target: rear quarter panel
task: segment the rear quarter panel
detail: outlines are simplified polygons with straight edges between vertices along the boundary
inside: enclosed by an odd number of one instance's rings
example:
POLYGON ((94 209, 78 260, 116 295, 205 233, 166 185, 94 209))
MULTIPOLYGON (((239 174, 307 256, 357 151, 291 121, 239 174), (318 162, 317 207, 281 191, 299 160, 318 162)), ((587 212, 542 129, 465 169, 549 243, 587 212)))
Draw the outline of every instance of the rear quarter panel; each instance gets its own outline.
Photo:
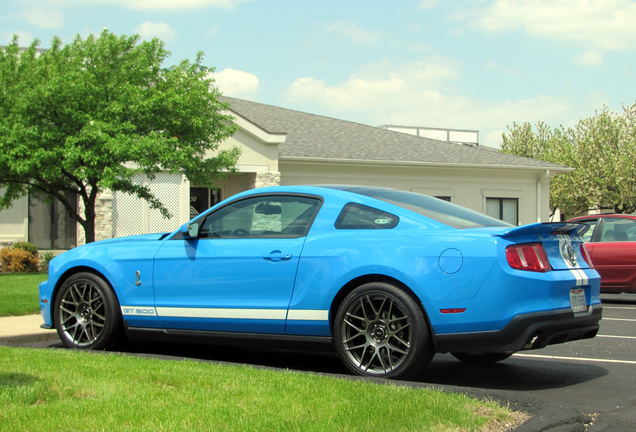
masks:
MULTIPOLYGON (((337 230, 333 228, 329 231, 322 231, 320 235, 311 235, 307 238, 299 266, 290 309, 313 309, 330 310, 333 300, 341 289, 351 281, 367 275, 379 275, 397 280, 411 289, 420 300, 427 311, 433 304, 446 304, 469 300, 475 296, 497 262, 497 239, 493 237, 472 236, 455 229, 439 230, 416 229, 374 230, 337 230), (461 261, 454 272, 444 271, 440 265, 440 255, 447 250, 454 250, 452 256, 461 255, 461 261)), ((293 328, 288 328, 288 332, 296 332, 293 328)))

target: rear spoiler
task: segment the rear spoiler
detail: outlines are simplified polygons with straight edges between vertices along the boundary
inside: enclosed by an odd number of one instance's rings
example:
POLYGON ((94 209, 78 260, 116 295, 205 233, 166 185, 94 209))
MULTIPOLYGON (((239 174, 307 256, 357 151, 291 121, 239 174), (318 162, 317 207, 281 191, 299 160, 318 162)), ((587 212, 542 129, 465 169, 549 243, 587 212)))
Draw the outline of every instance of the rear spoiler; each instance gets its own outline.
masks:
POLYGON ((503 237, 513 237, 531 235, 537 236, 542 235, 571 235, 575 233, 579 236, 583 235, 590 228, 588 225, 564 222, 557 222, 553 223, 537 223, 515 227, 512 227, 496 235, 503 237))

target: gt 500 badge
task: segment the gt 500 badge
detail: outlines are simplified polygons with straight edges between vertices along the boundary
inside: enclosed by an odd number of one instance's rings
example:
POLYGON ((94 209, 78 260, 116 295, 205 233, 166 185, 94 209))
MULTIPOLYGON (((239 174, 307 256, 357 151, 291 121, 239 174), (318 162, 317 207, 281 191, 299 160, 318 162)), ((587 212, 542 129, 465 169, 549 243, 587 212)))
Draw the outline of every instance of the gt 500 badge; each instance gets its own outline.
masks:
POLYGON ((132 306, 122 306, 121 308, 123 316, 124 315, 147 316, 155 316, 156 314, 154 307, 132 306))

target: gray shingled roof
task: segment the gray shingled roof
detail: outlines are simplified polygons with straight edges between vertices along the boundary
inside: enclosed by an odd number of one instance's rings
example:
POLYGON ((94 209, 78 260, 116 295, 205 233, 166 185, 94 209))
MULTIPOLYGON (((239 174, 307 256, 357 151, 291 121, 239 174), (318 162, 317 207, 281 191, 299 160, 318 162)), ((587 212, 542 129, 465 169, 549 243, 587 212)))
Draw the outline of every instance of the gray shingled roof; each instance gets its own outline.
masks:
POLYGON ((359 161, 404 162, 440 165, 461 165, 549 169, 557 171, 567 170, 565 166, 523 157, 505 154, 489 147, 464 145, 420 137, 361 124, 229 97, 220 97, 222 101, 229 102, 231 111, 245 118, 270 133, 283 133, 287 135, 285 143, 279 145, 279 157, 282 161, 287 158, 331 159, 359 161))

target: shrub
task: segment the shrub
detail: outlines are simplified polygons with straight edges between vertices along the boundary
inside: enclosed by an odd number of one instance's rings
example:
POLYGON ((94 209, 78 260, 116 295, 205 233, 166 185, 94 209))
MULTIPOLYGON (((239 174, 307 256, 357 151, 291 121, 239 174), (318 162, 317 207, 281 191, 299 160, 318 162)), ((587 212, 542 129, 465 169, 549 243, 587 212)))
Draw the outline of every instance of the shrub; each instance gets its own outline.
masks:
POLYGON ((48 272, 49 264, 49 263, 55 256, 53 252, 49 251, 44 251, 40 256, 40 260, 39 267, 41 272, 46 273, 48 272))
POLYGON ((37 272, 39 267, 39 261, 37 255, 30 252, 22 248, 15 247, 15 244, 14 247, 6 247, 0 250, 0 259, 2 260, 4 272, 37 272))
POLYGON ((17 242, 13 244, 13 248, 16 249, 14 248, 22 249, 36 256, 37 256, 38 252, 38 248, 34 244, 27 242, 17 242))

